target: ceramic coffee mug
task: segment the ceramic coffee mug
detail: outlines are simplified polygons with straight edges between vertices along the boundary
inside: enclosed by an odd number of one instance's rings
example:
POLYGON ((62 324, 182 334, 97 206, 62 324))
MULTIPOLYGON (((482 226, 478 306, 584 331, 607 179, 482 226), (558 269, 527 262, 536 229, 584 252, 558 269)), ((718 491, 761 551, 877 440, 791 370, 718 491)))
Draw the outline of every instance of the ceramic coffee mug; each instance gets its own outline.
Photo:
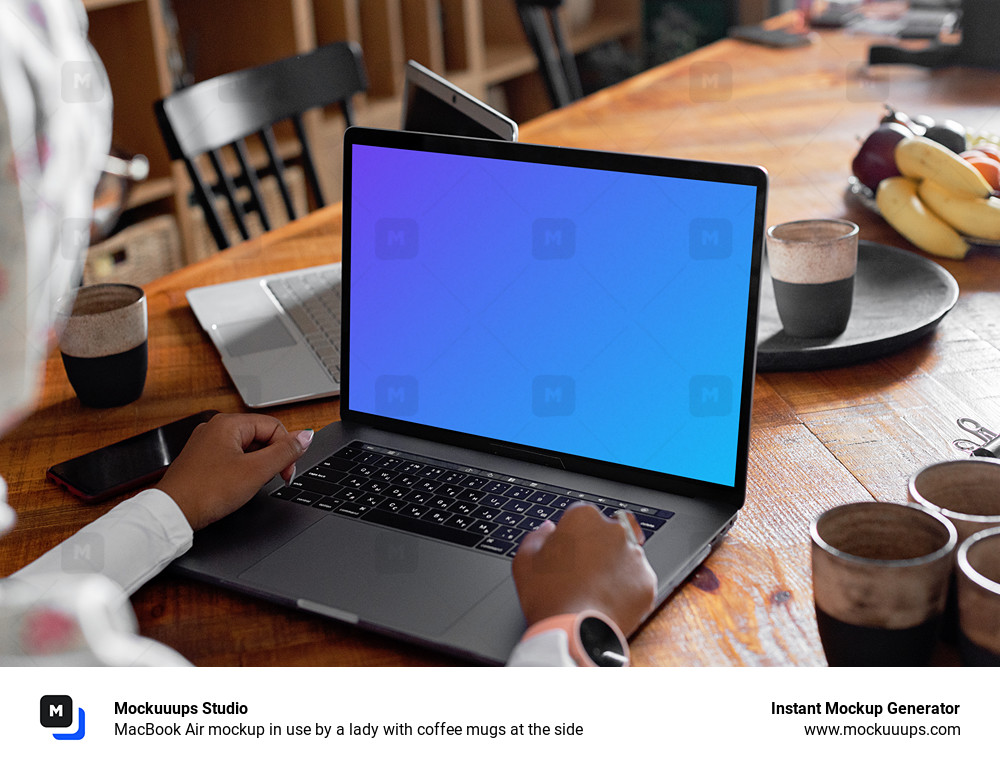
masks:
MULTIPOLYGON (((972 535, 987 528, 1000 527, 1000 460, 988 458, 972 458, 942 462, 925 467, 911 477, 908 484, 908 497, 910 501, 940 513, 954 524, 957 530, 959 546, 972 535)), ((955 574, 953 573, 943 629, 943 637, 951 643, 958 639, 958 610, 955 574)))
POLYGON ((837 336, 846 329, 852 309, 858 247, 858 226, 850 221, 830 219, 796 221, 772 226, 767 231, 767 255, 779 317, 788 335, 812 338, 837 336))
POLYGON ((831 666, 927 666, 935 648, 945 604, 957 535, 954 526, 940 514, 913 504, 863 502, 834 507, 818 517, 812 525, 812 563, 814 595, 818 626, 826 658, 831 666))
POLYGON ((971 458, 931 464, 916 473, 909 479, 908 494, 910 501, 939 512, 954 523, 959 535, 959 543, 982 529, 1000 526, 1000 460, 989 458, 971 458))
POLYGON ((957 583, 960 624, 960 636, 959 643, 963 660, 967 665, 986 666, 1000 666, 1000 528, 992 528, 978 532, 966 540, 958 550, 957 561, 957 583))
POLYGON ((122 284, 100 284, 81 288, 61 301, 59 312, 65 324, 60 337, 60 349, 67 376, 82 404, 92 407, 114 407, 132 402, 142 394, 148 366, 146 296, 140 287, 122 284))

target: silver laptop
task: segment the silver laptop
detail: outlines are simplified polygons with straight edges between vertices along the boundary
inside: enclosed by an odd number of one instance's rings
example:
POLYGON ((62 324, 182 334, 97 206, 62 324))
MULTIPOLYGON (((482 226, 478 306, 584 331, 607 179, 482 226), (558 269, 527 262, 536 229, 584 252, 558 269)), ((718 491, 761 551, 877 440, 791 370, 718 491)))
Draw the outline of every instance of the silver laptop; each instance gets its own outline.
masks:
POLYGON ((431 133, 497 139, 512 141, 517 140, 518 127, 515 121, 456 86, 452 83, 415 61, 409 60, 406 67, 401 126, 404 130, 431 133))
POLYGON ((343 260, 342 420, 319 430, 291 485, 272 480, 246 507, 196 535, 194 548, 174 565, 180 571, 236 590, 480 661, 502 663, 525 628, 511 576, 511 560, 525 534, 578 499, 589 500, 610 515, 621 507, 634 512, 647 536, 645 550, 657 577, 661 603, 710 552, 733 523, 745 497, 767 174, 759 168, 352 127, 346 134, 343 260))
MULTIPOLYGON (((340 264, 333 264, 189 290, 186 297, 196 317, 213 342, 233 382, 247 407, 258 408, 334 395, 340 392, 340 264)), ((514 121, 412 60, 407 65, 401 124, 404 130, 514 140, 518 129, 514 121)))

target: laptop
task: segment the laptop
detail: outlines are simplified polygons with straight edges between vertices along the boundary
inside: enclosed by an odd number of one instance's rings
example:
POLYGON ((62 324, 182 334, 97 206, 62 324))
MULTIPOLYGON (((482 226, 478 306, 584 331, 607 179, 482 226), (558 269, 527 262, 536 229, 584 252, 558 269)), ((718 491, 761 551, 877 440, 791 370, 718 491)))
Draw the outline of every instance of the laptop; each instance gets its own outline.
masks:
POLYGON ((406 63, 401 126, 403 130, 515 141, 518 133, 517 122, 476 98, 414 60, 410 60, 406 63))
MULTIPOLYGON (((230 377, 247 407, 258 408, 335 395, 340 392, 340 263, 298 270, 188 290, 187 299, 199 323, 213 342, 230 377)), ((411 60, 407 65, 401 125, 404 130, 515 140, 517 133, 517 123, 416 62, 411 60)))
POLYGON ((578 500, 590 501, 610 516, 620 507, 633 511, 647 537, 644 550, 658 578, 657 599, 661 604, 726 534, 745 498, 767 174, 761 168, 351 127, 345 137, 341 420, 318 431, 289 487, 276 478, 244 508, 197 534, 192 550, 174 563, 175 570, 219 585, 485 663, 503 663, 525 628, 511 575, 511 560, 525 534, 578 500))

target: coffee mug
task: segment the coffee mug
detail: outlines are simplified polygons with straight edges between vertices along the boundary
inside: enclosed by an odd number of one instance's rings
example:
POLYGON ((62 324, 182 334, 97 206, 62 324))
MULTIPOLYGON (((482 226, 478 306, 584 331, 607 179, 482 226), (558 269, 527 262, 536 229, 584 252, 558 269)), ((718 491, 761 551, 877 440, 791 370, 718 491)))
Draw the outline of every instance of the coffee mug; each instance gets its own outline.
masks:
POLYGON ((957 561, 957 584, 960 625, 960 635, 959 644, 963 660, 967 665, 984 666, 1000 666, 1000 528, 992 528, 978 532, 965 541, 958 550, 957 561))
POLYGON ((64 324, 59 344, 67 376, 81 403, 91 407, 103 408, 123 405, 135 400, 142 394, 146 378, 148 361, 146 296, 141 288, 124 284, 99 284, 80 288, 60 301, 59 313, 64 324))
POLYGON ((957 535, 954 525, 938 513, 913 504, 862 502, 833 507, 812 522, 812 562, 814 597, 819 633, 830 666, 927 666, 935 649, 945 604, 957 535))
MULTIPOLYGON (((989 458, 971 458, 941 462, 924 467, 908 480, 908 497, 911 502, 940 513, 955 525, 958 535, 958 545, 981 530, 1000 526, 1000 460, 989 458)), ((953 572, 943 628, 943 637, 951 643, 958 639, 958 612, 956 576, 953 572)))
POLYGON ((796 221, 775 225, 767 229, 767 255, 778 313, 787 335, 809 338, 834 337, 846 330, 852 308, 858 249, 858 226, 850 221, 834 219, 796 221))
POLYGON ((939 512, 953 523, 957 529, 960 543, 973 534, 987 528, 1000 526, 1000 460, 989 458, 968 458, 937 463, 924 467, 910 478, 908 485, 908 496, 910 501, 939 512))

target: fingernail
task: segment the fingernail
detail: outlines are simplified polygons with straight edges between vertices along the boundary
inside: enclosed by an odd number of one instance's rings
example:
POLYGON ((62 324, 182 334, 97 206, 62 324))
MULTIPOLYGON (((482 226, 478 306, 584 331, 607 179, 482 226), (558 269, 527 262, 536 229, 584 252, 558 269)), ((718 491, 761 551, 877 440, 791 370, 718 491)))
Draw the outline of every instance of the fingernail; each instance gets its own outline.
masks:
POLYGON ((309 447, 314 437, 315 433, 312 429, 308 429, 299 432, 296 436, 296 438, 303 450, 309 447))

